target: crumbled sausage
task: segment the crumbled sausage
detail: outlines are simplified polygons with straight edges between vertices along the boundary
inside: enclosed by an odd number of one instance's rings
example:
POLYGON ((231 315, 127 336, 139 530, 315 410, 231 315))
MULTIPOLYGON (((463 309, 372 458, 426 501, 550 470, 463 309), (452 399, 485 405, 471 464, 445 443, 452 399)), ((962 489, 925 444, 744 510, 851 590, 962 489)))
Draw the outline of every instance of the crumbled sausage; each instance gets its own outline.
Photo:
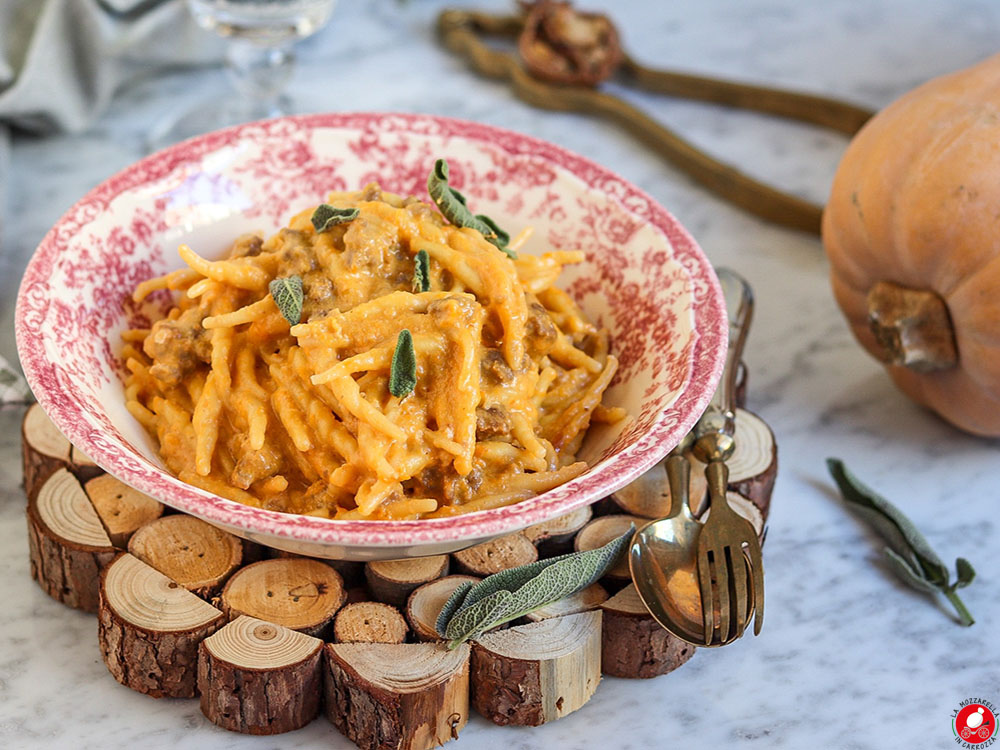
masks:
POLYGON ((231 257, 254 257, 261 253, 263 245, 263 240, 260 236, 253 234, 244 234, 237 238, 232 247, 231 253, 231 257))
POLYGON ((476 408, 477 425, 476 430, 476 440, 482 440, 507 434, 511 431, 512 427, 509 415, 504 407, 499 405, 494 405, 487 408, 476 408))
POLYGON ((191 308, 183 312, 176 320, 165 319, 155 322, 143 345, 143 351, 154 360, 149 373, 167 386, 179 385, 200 363, 208 363, 211 358, 211 333, 202 327, 204 312, 198 308, 191 308))
POLYGON ((528 305, 528 319, 526 323, 526 334, 527 348, 533 355, 542 356, 548 353, 554 346, 558 338, 558 330, 545 308, 535 300, 528 305))
POLYGON ((490 384, 503 384, 511 382, 514 377, 513 371, 507 363, 502 353, 496 349, 487 349, 480 363, 481 378, 490 384))

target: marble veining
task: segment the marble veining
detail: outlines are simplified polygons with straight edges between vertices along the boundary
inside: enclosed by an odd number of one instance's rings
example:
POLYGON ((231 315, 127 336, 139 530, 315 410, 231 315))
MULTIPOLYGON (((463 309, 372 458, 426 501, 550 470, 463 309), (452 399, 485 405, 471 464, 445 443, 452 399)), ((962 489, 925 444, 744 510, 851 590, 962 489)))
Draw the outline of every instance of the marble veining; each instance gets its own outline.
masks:
MULTIPOLYGON (((497 728, 475 716, 453 747, 489 750, 685 747, 784 748, 950 747, 950 714, 961 699, 978 696, 1000 703, 999 591, 995 584, 997 443, 964 436, 906 400, 853 341, 830 295, 825 261, 818 239, 773 228, 717 201, 611 125, 574 115, 536 111, 520 103, 499 83, 478 79, 435 43, 431 25, 441 0, 342 2, 329 28, 300 46, 300 67, 290 89, 298 110, 392 110, 429 112, 485 121, 551 140, 610 166, 660 200, 692 231, 714 263, 735 268, 751 280, 759 303, 749 345, 750 406, 773 426, 780 445, 780 468, 766 548, 767 610, 764 633, 724 649, 701 652, 678 672, 648 682, 605 678, 591 703, 572 716, 538 729, 497 728), (963 594, 978 623, 967 630, 951 623, 947 610, 898 584, 881 561, 881 543, 839 504, 825 473, 824 458, 839 455, 860 475, 902 505, 946 560, 966 555, 982 577, 963 594)), ((793 3, 779 0, 640 2, 587 1, 584 5, 612 7, 629 50, 651 64, 817 91, 877 108, 928 77, 961 67, 992 53, 1000 36, 1000 7, 985 0, 793 3)), ((0 747, 7 748, 331 748, 353 747, 322 718, 299 732, 274 738, 242 737, 216 728, 201 716, 196 701, 152 700, 115 684, 98 657, 95 618, 69 610, 47 598, 29 577, 20 475, 19 409, 0 411, 0 747)), ((105 116, 86 134, 42 139, 16 135, 0 181, 7 197, 0 224, 0 354, 14 359, 12 312, 17 280, 30 252, 57 217, 94 184, 143 155, 143 137, 158 116, 226 85, 220 71, 203 70, 144 79, 120 93, 105 116)), ((800 125, 632 92, 621 92, 693 140, 755 175, 773 181, 822 202, 846 139, 800 125)), ((506 10, 498 0, 480 5, 506 10)))

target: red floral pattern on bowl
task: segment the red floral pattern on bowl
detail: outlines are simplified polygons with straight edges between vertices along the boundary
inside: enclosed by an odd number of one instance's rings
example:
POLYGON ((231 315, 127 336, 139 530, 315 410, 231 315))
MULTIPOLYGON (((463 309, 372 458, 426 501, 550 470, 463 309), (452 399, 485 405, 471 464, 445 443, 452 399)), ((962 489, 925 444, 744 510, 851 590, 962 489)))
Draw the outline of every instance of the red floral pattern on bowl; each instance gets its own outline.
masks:
POLYGON ((367 559, 435 554, 454 550, 543 521, 604 497, 654 466, 688 431, 710 399, 720 373, 728 332, 717 278, 700 249, 679 223, 650 197, 610 171, 554 145, 516 133, 476 123, 429 116, 389 114, 322 114, 263 121, 208 134, 147 157, 98 186, 65 214, 43 240, 29 264, 19 291, 16 315, 17 348, 28 380, 42 407, 65 434, 110 473, 172 506, 255 541, 302 554, 336 558, 367 559), (123 407, 119 332, 162 313, 165 297, 137 307, 127 300, 136 283, 182 265, 175 248, 183 241, 209 257, 221 255, 235 236, 248 230, 273 234, 296 210, 321 201, 329 190, 354 189, 373 179, 392 192, 426 196, 426 177, 436 157, 448 159, 454 184, 465 193, 476 211, 491 215, 513 234, 528 224, 537 230, 523 252, 540 252, 552 247, 585 250, 587 262, 568 270, 560 280, 590 316, 609 328, 621 367, 605 403, 624 406, 632 417, 623 425, 592 429, 581 453, 592 469, 567 484, 513 506, 449 518, 404 522, 335 521, 263 510, 223 499, 179 481, 164 470, 153 442, 123 407))

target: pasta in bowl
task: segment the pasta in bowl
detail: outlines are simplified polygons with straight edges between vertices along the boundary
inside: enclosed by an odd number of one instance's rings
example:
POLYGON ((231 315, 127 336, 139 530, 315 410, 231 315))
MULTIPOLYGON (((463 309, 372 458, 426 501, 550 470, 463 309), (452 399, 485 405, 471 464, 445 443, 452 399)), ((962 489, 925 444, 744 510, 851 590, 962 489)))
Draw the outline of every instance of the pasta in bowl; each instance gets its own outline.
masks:
POLYGON ((300 554, 345 559, 396 558, 450 552, 554 517, 606 496, 653 466, 685 435, 707 404, 720 373, 727 331, 717 279, 699 247, 667 211, 616 174, 549 143, 481 124, 428 116, 348 113, 280 118, 208 134, 148 157, 102 183, 66 213, 41 242, 21 282, 15 323, 21 365, 42 407, 67 436, 111 474, 173 506, 248 539, 300 554), (433 218, 455 194, 428 194, 428 177, 438 156, 447 157, 453 184, 486 224, 433 218), (315 285, 326 254, 361 264, 353 271, 337 267, 325 292, 315 285), (331 215, 359 212, 352 220, 312 228, 315 206, 326 199, 331 215), (507 239, 518 259, 503 254, 496 225, 518 232, 529 225, 535 233, 507 239), (365 271, 366 256, 384 252, 387 273, 365 271), (403 441, 375 415, 357 419, 368 404, 407 436, 403 441), (225 262, 246 266, 238 284, 227 284, 225 262), (392 302, 390 315, 366 316, 381 300, 392 302), (296 278, 302 283, 302 310, 294 313, 296 278), (379 244, 381 233, 418 239, 379 244), (170 355, 170 338, 193 340, 170 355), (413 345, 412 374, 408 366, 404 338, 413 345))
MULTIPOLYGON (((624 410, 600 405, 618 365, 609 351, 608 332, 593 325, 565 292, 552 285, 564 265, 585 259, 580 251, 550 251, 538 256, 516 255, 530 229, 511 242, 452 223, 426 202, 385 192, 373 183, 356 193, 333 193, 325 204, 302 211, 270 239, 251 233, 236 240, 227 258, 210 262, 183 244, 179 252, 187 267, 139 284, 132 298, 139 304, 155 290, 180 291, 179 303, 150 328, 125 331, 126 406, 155 438, 168 468, 184 482, 247 505, 334 519, 404 520, 439 517, 505 506, 551 489, 585 472, 588 464, 575 458, 591 420, 614 424, 625 417, 624 410)), ((446 191, 447 162, 439 161, 429 181, 434 192, 446 191)))

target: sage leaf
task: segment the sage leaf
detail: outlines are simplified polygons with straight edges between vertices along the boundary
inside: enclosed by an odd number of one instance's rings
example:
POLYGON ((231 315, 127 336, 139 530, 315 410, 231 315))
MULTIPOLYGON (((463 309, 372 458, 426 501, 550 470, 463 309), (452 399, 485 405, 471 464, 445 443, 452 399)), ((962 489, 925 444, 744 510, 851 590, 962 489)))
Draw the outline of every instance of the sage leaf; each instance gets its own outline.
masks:
POLYGON ((606 574, 617 561, 631 540, 635 528, 631 527, 627 532, 597 549, 568 554, 500 572, 475 584, 459 596, 453 595, 446 604, 446 609, 453 613, 447 618, 440 616, 436 625, 440 633, 450 641, 449 648, 453 648, 468 639, 475 638, 496 627, 582 590, 606 574))
POLYGON ((922 572, 915 570, 910 562, 895 552, 889 547, 885 547, 883 551, 887 561, 898 577, 913 588, 922 591, 929 593, 937 593, 939 588, 924 578, 922 572))
POLYGON ((435 629, 440 636, 444 639, 447 625, 457 610, 463 602, 466 594, 474 583, 466 581, 461 583, 453 592, 444 605, 435 623, 435 629))
POLYGON ((974 580, 976 573, 970 562, 964 558, 960 557, 956 559, 956 566, 957 580, 954 588, 963 588, 968 585, 974 580))
POLYGON ((328 230, 334 226, 354 220, 359 214, 359 208, 337 208, 325 203, 323 203, 314 210, 311 220, 316 232, 323 232, 328 230))
POLYGON ((900 579, 915 589, 930 593, 941 592, 956 609, 961 625, 970 626, 975 621, 955 591, 967 585, 975 578, 975 571, 967 560, 960 558, 956 561, 957 578, 954 584, 950 583, 950 571, 933 550, 926 539, 897 507, 856 478, 838 458, 827 458, 827 466, 845 501, 879 533, 889 545, 884 550, 887 561, 900 579))
POLYGON ((414 259, 414 266, 413 289, 415 293, 430 291, 430 279, 429 256, 426 250, 421 249, 416 255, 414 259))
POLYGON ((516 253, 508 247, 509 234, 498 227, 492 219, 483 215, 474 215, 468 208, 465 196, 448 184, 449 170, 447 162, 443 159, 437 159, 428 179, 427 188, 432 199, 446 219, 455 226, 473 228, 480 232, 487 240, 513 259, 517 258, 516 253))
POLYGON ((389 383, 389 390, 392 395, 401 398, 412 392, 416 384, 416 361, 411 332, 407 329, 403 329, 398 336, 396 346, 391 363, 389 383))
POLYGON ((298 275, 289 277, 272 280, 269 284, 269 291, 282 315, 290 325, 297 325, 301 319, 303 304, 303 285, 302 280, 298 275))

